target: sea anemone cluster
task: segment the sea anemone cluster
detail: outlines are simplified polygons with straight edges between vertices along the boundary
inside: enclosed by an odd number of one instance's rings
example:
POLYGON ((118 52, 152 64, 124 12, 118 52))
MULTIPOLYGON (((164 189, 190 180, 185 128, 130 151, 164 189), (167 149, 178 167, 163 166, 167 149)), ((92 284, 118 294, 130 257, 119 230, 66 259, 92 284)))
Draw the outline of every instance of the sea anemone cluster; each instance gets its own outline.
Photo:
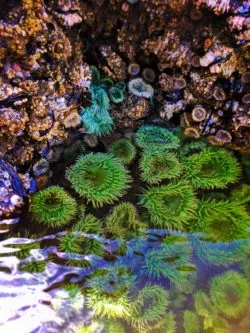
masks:
MULTIPOLYGON (((36 221, 43 223, 49 227, 59 227, 74 221, 73 232, 77 231, 91 234, 106 235, 113 238, 130 239, 141 233, 147 227, 195 232, 204 232, 213 240, 229 241, 247 236, 247 231, 250 225, 249 210, 249 190, 247 184, 239 184, 242 174, 242 163, 234 153, 222 147, 211 147, 205 141, 187 138, 183 135, 183 131, 171 131, 165 128, 154 125, 146 125, 139 128, 134 139, 122 138, 116 141, 112 140, 106 142, 106 152, 86 153, 79 156, 73 165, 67 167, 65 176, 67 185, 67 192, 61 187, 56 186, 48 187, 36 193, 31 197, 30 212, 36 221), (104 208, 106 217, 97 218, 94 212, 88 212, 89 206, 91 209, 104 208), (76 210, 76 203, 79 199, 85 208, 76 210), (133 179, 132 175, 135 167, 139 175, 138 179, 133 179), (134 194, 131 186, 139 181, 139 186, 134 194), (223 194, 225 190, 231 192, 230 196, 223 194), (136 199, 129 200, 131 194, 136 199)), ((67 237, 75 239, 70 233, 67 237)))

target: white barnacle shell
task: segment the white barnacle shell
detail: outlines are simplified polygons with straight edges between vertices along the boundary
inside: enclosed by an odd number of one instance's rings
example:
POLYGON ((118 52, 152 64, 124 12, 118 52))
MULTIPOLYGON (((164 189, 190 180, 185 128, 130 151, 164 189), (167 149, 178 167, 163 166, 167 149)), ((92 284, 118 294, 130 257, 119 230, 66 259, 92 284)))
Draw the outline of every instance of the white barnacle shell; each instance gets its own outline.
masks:
POLYGON ((18 195, 15 194, 11 196, 10 201, 13 206, 19 206, 21 205, 23 201, 21 197, 18 195))
POLYGON ((214 60, 216 56, 215 55, 213 51, 208 51, 204 56, 200 58, 200 64, 202 67, 206 67, 210 65, 214 60))

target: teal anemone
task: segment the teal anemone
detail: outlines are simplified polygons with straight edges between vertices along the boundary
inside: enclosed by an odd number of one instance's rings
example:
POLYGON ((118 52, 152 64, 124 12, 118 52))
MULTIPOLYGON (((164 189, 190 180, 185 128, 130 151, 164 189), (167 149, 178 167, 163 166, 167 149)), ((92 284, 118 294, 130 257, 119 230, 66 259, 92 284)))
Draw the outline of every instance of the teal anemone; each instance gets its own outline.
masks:
POLYGON ((71 183, 76 192, 87 199, 87 201, 92 203, 94 207, 100 207, 106 204, 111 204, 119 198, 124 195, 125 191, 129 186, 130 178, 127 171, 120 160, 108 154, 98 153, 95 154, 91 153, 84 156, 79 157, 76 164, 67 169, 66 177, 71 183))
POLYGON ((69 223, 76 214, 76 201, 62 188, 58 186, 51 186, 34 194, 31 199, 30 207, 30 211, 37 222, 42 223, 50 227, 57 227, 65 225, 69 223))
POLYGON ((144 181, 150 184, 156 184, 166 179, 174 179, 179 177, 181 173, 182 167, 179 161, 176 156, 172 153, 168 152, 164 152, 160 150, 146 150, 143 154, 140 163, 141 176, 144 181))
POLYGON ((187 157, 188 158, 183 159, 183 164, 185 168, 186 174, 187 177, 195 188, 209 189, 218 188, 225 188, 228 184, 237 182, 241 174, 241 170, 239 165, 236 159, 232 153, 222 148, 208 148, 200 152, 187 157))
POLYGON ((153 224, 158 227, 173 229, 183 229, 190 219, 192 219, 197 206, 197 201, 194 193, 191 186, 185 181, 181 181, 179 182, 161 186, 157 187, 152 187, 144 191, 140 201, 140 204, 144 206, 150 213, 153 224))
POLYGON ((137 146, 143 149, 161 148, 166 149, 177 149, 180 145, 180 141, 178 137, 168 130, 164 128, 153 125, 145 125, 140 127, 136 134, 136 142, 137 146))
POLYGON ((210 295, 213 303, 216 308, 223 314, 228 318, 238 318, 247 308, 249 304, 250 297, 250 293, 248 281, 239 273, 235 271, 231 270, 221 275, 216 276, 211 280, 210 287, 210 295))
POLYGON ((123 202, 113 208, 111 214, 107 217, 106 224, 107 231, 111 233, 114 237, 127 239, 131 233, 132 236, 137 233, 139 228, 143 226, 141 222, 137 211, 135 206, 131 203, 127 202, 123 202))
POLYGON ((120 159, 124 164, 128 165, 133 161, 136 156, 136 149, 129 139, 121 139, 114 142, 109 146, 108 151, 108 152, 112 154, 116 157, 120 159))
POLYGON ((135 300, 132 304, 132 315, 129 319, 134 327, 142 328, 149 326, 153 322, 162 318, 167 309, 169 301, 168 300, 168 295, 167 291, 163 288, 157 285, 147 285, 139 291, 137 296, 135 300))
POLYGON ((92 105, 82 110, 81 118, 83 122, 84 127, 89 134, 100 135, 106 135, 112 132, 112 128, 114 124, 113 120, 109 113, 109 109, 110 105, 108 96, 104 88, 98 85, 91 84, 90 89, 92 100, 92 105))

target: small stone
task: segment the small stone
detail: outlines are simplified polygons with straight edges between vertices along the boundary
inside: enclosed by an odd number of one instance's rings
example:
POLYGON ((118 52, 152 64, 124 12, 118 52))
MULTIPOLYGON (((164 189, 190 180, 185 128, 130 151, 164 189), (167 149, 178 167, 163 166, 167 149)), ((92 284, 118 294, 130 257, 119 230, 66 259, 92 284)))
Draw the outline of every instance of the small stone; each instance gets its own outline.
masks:
POLYGON ((89 147, 93 148, 97 146, 98 142, 98 140, 97 136, 90 134, 91 135, 87 135, 84 137, 84 141, 89 147))

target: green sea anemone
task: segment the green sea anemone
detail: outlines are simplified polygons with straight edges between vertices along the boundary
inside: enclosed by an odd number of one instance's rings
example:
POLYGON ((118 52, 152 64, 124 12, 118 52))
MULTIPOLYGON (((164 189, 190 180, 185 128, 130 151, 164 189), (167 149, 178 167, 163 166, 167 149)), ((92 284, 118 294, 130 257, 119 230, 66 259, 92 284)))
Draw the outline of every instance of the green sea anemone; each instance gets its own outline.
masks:
POLYGON ((92 78, 92 81, 95 82, 100 80, 101 76, 99 69, 95 66, 90 66, 90 70, 92 78))
POLYGON ((88 214, 82 218, 78 223, 73 226, 72 230, 74 231, 78 231, 83 232, 89 234, 99 234, 99 236, 102 232, 102 221, 98 219, 98 218, 91 214, 88 214))
POLYGON ((124 326, 119 322, 117 321, 111 320, 107 320, 104 322, 104 326, 102 331, 100 332, 105 333, 126 333, 124 326))
POLYGON ((189 155, 203 151, 208 145, 206 141, 204 140, 198 139, 200 140, 197 140, 185 143, 180 149, 179 154, 180 158, 182 158, 189 155))
POLYGON ((134 327, 141 328, 148 326, 153 322, 160 319, 166 311, 169 303, 168 299, 168 295, 167 291, 163 288, 157 285, 147 285, 139 291, 137 296, 135 300, 132 304, 131 318, 129 319, 134 327))
POLYGON ((168 278, 173 285, 179 290, 183 290, 187 291, 190 287, 190 281, 189 276, 195 272, 195 268, 191 265, 190 260, 192 250, 188 243, 185 245, 181 243, 179 244, 169 245, 159 249, 154 249, 146 252, 145 257, 145 264, 144 266, 149 277, 155 279, 168 278))
POLYGON ((247 229, 250 225, 250 217, 243 205, 238 205, 237 202, 224 201, 206 200, 200 200, 197 211, 197 218, 193 222, 190 228, 190 231, 200 231, 206 233, 211 238, 215 240, 226 241, 230 241, 246 237, 247 233, 247 229))
POLYGON ((113 236, 118 238, 127 239, 130 234, 133 236, 137 233, 139 228, 143 227, 141 222, 137 211, 135 206, 131 203, 127 202, 123 202, 113 208, 111 214, 107 217, 106 224, 107 231, 110 232, 113 236))
POLYGON ((116 296, 93 289, 91 289, 87 296, 87 306, 94 310, 96 316, 112 318, 128 318, 131 314, 131 302, 128 296, 128 292, 121 295, 116 296))
POLYGON ((124 81, 120 81, 115 83, 115 87, 123 91, 127 90, 126 89, 126 83, 124 81))
POLYGON ((90 238, 84 237, 83 241, 81 245, 82 246, 82 250, 83 254, 87 255, 90 254, 94 254, 100 256, 102 256, 104 252, 103 245, 100 241, 94 238, 90 238))
POLYGON ((130 178, 127 171, 119 159, 108 154, 100 153, 95 154, 91 153, 86 155, 79 157, 76 164, 67 169, 66 176, 71 183, 76 192, 87 199, 87 201, 92 203, 94 207, 100 207, 106 204, 110 204, 117 200, 124 195, 125 191, 129 186, 130 178))
POLYGON ((225 188, 228 184, 237 182, 241 174, 241 170, 239 165, 236 159, 233 154, 225 149, 221 148, 206 148, 202 152, 186 157, 188 158, 183 159, 183 163, 187 177, 195 188, 207 189, 220 188, 225 188))
POLYGON ((181 173, 182 167, 178 159, 173 153, 169 152, 164 152, 160 150, 151 151, 147 149, 143 154, 140 163, 141 176, 144 181, 150 184, 156 184, 166 179, 174 179, 179 177, 181 173))
POLYGON ((136 156, 136 149, 129 139, 121 139, 119 140, 114 142, 109 146, 108 151, 108 152, 112 154, 116 157, 120 159, 124 164, 129 165, 133 161, 136 156))
POLYGON ((37 222, 42 223, 50 227, 58 227, 63 226, 69 223, 75 215, 76 211, 76 201, 62 188, 58 186, 51 186, 34 194, 31 199, 30 210, 34 218, 37 222))
POLYGON ((185 330, 186 333, 200 333, 201 330, 200 329, 199 317, 198 316, 195 312, 187 310, 185 311, 184 312, 184 319, 183 326, 185 330))
POLYGON ((63 252, 68 253, 82 253, 81 240, 82 237, 79 234, 71 232, 67 232, 66 234, 59 239, 59 242, 58 249, 63 252))
POLYGON ((33 273, 39 273, 44 271, 47 262, 45 261, 36 261, 34 260, 29 262, 23 263, 20 266, 20 270, 23 271, 33 273))
POLYGON ((140 204, 144 206, 150 213, 153 224, 162 228, 175 229, 183 229, 190 219, 192 219, 197 206, 197 201, 195 195, 191 186, 187 182, 183 181, 179 181, 178 183, 174 183, 157 187, 152 187, 144 191, 140 201, 140 204))
POLYGON ((211 299, 215 307, 223 314, 228 318, 237 318, 245 311, 249 304, 250 291, 248 281, 239 273, 235 271, 231 270, 221 275, 216 276, 211 280, 210 287, 210 293, 211 299))
POLYGON ((205 293, 201 291, 197 291, 194 295, 194 300, 195 308, 199 316, 201 316, 203 320, 203 328, 206 329, 213 328, 214 326, 214 321, 216 317, 217 319, 217 310, 213 304, 212 304, 210 299, 205 293))
POLYGON ((159 320, 156 324, 151 327, 147 328, 147 327, 140 329, 136 330, 136 332, 141 333, 175 333, 177 328, 176 325, 175 316, 173 312, 169 312, 164 315, 163 319, 159 320))
POLYGON ((91 324, 77 327, 75 333, 94 333, 100 330, 101 329, 101 325, 97 322, 92 322, 91 324))
MULTIPOLYGON (((34 242, 32 243, 14 244, 8 246, 8 247, 13 248, 17 248, 20 250, 17 252, 15 252, 15 254, 17 257, 17 258, 21 260, 26 258, 30 256, 31 255, 30 251, 36 249, 40 249, 40 244, 36 242, 34 242)), ((17 235, 13 235, 13 237, 18 237, 17 235)))
POLYGON ((231 193, 231 200, 240 204, 250 204, 250 185, 246 184, 241 184, 240 186, 234 189, 231 193))
POLYGON ((136 138, 135 138, 137 146, 143 149, 161 148, 166 149, 178 149, 180 145, 180 141, 178 137, 176 136, 171 132, 165 128, 160 127, 153 125, 145 125, 140 127, 136 134, 136 138))
POLYGON ((121 295, 128 292, 134 286, 135 280, 135 276, 131 274, 131 273, 127 267, 119 264, 114 264, 116 265, 105 267, 95 272, 89 279, 86 284, 90 289, 115 296, 121 295))
POLYGON ((117 87, 114 86, 109 89, 109 97, 111 101, 112 102, 116 104, 117 104, 121 103, 124 99, 124 92, 120 89, 117 87))

